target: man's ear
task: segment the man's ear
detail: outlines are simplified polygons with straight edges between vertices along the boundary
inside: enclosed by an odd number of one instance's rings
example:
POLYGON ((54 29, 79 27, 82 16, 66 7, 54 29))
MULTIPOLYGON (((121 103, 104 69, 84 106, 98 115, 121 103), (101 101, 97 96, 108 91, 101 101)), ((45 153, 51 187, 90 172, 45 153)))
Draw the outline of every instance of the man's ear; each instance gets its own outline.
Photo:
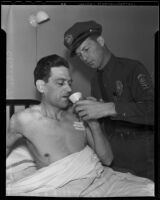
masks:
POLYGON ((102 36, 98 36, 97 38, 97 42, 103 47, 105 44, 104 38, 102 36))
POLYGON ((36 86, 38 90, 40 93, 44 93, 45 89, 45 82, 42 80, 37 80, 36 82, 36 86))

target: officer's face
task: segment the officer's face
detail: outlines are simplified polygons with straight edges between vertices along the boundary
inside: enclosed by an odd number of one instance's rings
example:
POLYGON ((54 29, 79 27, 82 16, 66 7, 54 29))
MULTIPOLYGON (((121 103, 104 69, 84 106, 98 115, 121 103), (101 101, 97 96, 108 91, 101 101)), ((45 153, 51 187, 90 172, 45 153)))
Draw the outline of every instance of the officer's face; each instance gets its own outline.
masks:
POLYGON ((92 38, 87 38, 76 50, 76 54, 84 63, 90 67, 95 69, 101 66, 101 65, 103 61, 104 54, 103 45, 99 42, 98 38, 97 40, 90 39, 92 38))

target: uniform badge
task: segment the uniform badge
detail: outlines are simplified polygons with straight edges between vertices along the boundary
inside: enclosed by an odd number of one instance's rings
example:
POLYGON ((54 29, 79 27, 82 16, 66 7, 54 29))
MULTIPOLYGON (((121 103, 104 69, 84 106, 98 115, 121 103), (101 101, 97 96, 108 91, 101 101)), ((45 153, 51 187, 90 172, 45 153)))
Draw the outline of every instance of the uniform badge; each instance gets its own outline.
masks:
POLYGON ((148 82, 145 74, 139 74, 137 77, 138 80, 141 86, 144 90, 150 87, 150 85, 149 80, 148 82))
POLYGON ((123 85, 122 81, 118 80, 116 82, 116 94, 117 96, 121 96, 121 95, 123 91, 123 85))
POLYGON ((67 34, 69 35, 66 35, 64 39, 68 45, 71 45, 73 40, 73 36, 71 34, 67 34))

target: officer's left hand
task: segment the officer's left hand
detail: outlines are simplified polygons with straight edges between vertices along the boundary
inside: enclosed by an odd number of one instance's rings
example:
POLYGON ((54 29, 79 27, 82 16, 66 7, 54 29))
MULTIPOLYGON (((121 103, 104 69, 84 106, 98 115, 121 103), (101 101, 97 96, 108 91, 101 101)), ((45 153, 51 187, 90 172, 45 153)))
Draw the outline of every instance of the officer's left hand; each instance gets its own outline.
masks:
POLYGON ((115 109, 113 103, 107 103, 101 102, 90 100, 79 100, 75 105, 75 110, 82 119, 84 120, 97 119, 108 116, 113 116, 111 115, 115 114, 115 109))

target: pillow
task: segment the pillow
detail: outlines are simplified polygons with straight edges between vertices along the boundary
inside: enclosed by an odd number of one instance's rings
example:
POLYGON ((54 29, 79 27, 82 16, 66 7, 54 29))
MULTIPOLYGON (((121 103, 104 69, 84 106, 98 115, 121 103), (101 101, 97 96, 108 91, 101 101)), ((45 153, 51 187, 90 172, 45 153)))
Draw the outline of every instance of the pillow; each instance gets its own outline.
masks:
POLYGON ((20 179, 32 174, 36 171, 37 171, 36 165, 33 159, 33 158, 28 150, 25 146, 20 146, 13 150, 7 158, 6 161, 6 183, 9 183, 17 181, 20 179))

